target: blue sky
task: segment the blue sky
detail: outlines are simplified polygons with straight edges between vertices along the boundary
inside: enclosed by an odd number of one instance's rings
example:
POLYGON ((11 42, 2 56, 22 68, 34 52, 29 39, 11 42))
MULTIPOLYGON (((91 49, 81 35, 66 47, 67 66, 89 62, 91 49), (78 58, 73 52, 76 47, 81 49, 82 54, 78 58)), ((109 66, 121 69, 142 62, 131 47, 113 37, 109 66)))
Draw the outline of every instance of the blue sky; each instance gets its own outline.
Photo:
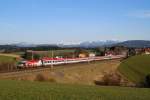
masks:
POLYGON ((128 40, 150 40, 150 0, 0 0, 0 43, 15 43, 19 42, 38 43, 66 43, 64 44, 73 43, 79 43, 83 41, 88 41, 111 40, 121 40, 119 41, 128 40))

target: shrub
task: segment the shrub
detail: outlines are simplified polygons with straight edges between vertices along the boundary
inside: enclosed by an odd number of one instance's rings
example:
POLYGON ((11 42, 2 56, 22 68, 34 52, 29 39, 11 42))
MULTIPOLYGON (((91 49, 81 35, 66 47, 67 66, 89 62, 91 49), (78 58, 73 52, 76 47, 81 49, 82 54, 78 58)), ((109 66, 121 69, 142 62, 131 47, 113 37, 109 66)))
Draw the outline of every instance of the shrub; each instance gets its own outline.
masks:
POLYGON ((41 81, 42 82, 47 80, 47 76, 46 78, 43 74, 37 74, 36 78, 35 76, 35 81, 41 81))
POLYGON ((42 74, 37 74, 35 78, 35 81, 46 82, 55 82, 57 81, 53 78, 48 77, 48 75, 42 74))
POLYGON ((150 87, 150 74, 148 74, 147 76, 146 74, 145 81, 145 85, 146 87, 150 87))
POLYGON ((97 80, 93 82, 97 85, 102 85, 115 86, 119 86, 120 85, 121 77, 121 76, 115 73, 111 73, 109 74, 105 74, 102 79, 103 80, 97 80))
POLYGON ((49 78, 48 81, 51 82, 55 82, 57 81, 53 78, 49 78))

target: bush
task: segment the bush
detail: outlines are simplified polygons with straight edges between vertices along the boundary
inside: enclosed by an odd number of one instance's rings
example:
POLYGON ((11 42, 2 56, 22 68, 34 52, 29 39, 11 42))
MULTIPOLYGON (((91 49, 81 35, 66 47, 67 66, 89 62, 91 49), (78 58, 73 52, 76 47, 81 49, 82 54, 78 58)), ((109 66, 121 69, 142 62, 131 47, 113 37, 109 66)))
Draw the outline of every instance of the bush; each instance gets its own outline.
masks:
POLYGON ((35 81, 46 82, 55 82, 57 81, 53 78, 49 78, 47 75, 43 74, 37 74, 35 78, 35 81))
POLYGON ((146 74, 145 81, 145 86, 150 88, 150 74, 148 74, 147 76, 146 74))
POLYGON ((47 80, 45 76, 41 74, 38 74, 35 79, 35 81, 42 81, 40 82, 45 81, 47 80))
POLYGON ((39 60, 40 59, 40 55, 36 54, 35 53, 33 57, 35 60, 39 60))
POLYGON ((48 81, 51 82, 55 82, 57 81, 53 78, 49 78, 48 81))
POLYGON ((93 82, 97 85, 101 85, 114 86, 120 86, 121 76, 115 73, 111 73, 109 74, 105 74, 102 79, 103 80, 97 80, 93 82))

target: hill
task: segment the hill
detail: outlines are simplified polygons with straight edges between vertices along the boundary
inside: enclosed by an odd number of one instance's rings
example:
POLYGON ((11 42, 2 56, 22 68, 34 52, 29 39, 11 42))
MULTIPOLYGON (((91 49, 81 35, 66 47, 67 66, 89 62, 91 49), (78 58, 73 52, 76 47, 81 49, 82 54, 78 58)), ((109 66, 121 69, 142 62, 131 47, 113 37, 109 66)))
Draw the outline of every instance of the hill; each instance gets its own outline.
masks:
POLYGON ((0 72, 9 71, 17 68, 15 67, 17 66, 15 66, 18 60, 19 56, 14 54, 0 54, 0 72))
POLYGON ((0 80, 0 100, 149 100, 150 98, 150 89, 134 88, 116 87, 103 87, 93 86, 75 85, 60 84, 52 83, 36 82, 18 81, 4 80, 0 80))
POLYGON ((150 47, 150 41, 146 40, 128 40, 130 41, 126 41, 115 44, 116 45, 122 46, 135 48, 139 48, 150 47))
POLYGON ((121 63, 119 67, 119 71, 130 80, 136 83, 143 83, 145 79, 145 76, 148 74, 150 74, 150 55, 136 55, 138 56, 134 56, 125 60, 121 63))

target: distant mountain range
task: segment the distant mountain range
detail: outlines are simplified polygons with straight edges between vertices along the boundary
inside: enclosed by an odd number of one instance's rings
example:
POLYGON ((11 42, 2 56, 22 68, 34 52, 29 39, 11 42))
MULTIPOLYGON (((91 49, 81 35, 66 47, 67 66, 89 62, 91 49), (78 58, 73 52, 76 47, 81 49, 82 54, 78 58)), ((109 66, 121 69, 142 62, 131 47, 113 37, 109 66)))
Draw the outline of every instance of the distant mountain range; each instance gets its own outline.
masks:
POLYGON ((139 48, 150 47, 150 41, 148 40, 131 40, 122 42, 120 41, 116 41, 109 40, 105 41, 96 41, 88 42, 90 41, 80 43, 80 44, 69 45, 57 44, 32 44, 23 42, 15 44, 11 44, 7 45, 3 46, 5 45, 0 45, 0 49, 2 47, 12 46, 11 47, 15 46, 13 47, 31 47, 46 46, 55 46, 64 48, 77 47, 88 48, 103 47, 119 46, 131 47, 135 48, 139 48))
POLYGON ((10 44, 13 45, 14 45, 18 47, 36 47, 36 45, 34 44, 32 44, 24 42, 19 42, 21 43, 10 44))
POLYGON ((109 46, 115 44, 120 43, 120 41, 116 41, 109 40, 105 41, 96 41, 88 42, 90 41, 83 42, 79 44, 63 45, 63 44, 57 46, 62 47, 68 47, 68 48, 72 47, 76 47, 87 48, 91 48, 100 47, 109 46))
POLYGON ((128 40, 130 41, 126 41, 115 44, 116 45, 128 47, 139 48, 150 47, 150 41, 148 40, 128 40))
POLYGON ((150 47, 150 41, 148 40, 131 40, 120 42, 122 41, 116 41, 108 40, 106 41, 96 41, 90 42, 86 41, 88 42, 83 42, 77 45, 64 45, 61 47, 79 47, 88 48, 103 47, 119 46, 121 46, 133 48, 139 48, 150 47))
POLYGON ((79 47, 90 48, 101 47, 114 45, 115 44, 120 43, 120 41, 116 41, 108 40, 106 41, 99 41, 87 42, 83 42, 79 44, 79 47))
POLYGON ((67 45, 63 47, 79 47, 88 48, 103 47, 119 46, 121 46, 133 48, 139 48, 150 47, 150 41, 148 40, 131 40, 120 42, 122 41, 116 41, 109 40, 105 41, 96 41, 90 42, 86 41, 88 42, 83 42, 77 45, 67 45))

